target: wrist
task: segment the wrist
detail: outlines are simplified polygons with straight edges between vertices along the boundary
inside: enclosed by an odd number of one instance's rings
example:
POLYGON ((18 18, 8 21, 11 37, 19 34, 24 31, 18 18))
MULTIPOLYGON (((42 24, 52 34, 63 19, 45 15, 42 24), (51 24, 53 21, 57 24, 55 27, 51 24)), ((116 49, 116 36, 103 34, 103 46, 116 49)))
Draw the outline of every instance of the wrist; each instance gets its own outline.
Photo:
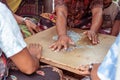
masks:
POLYGON ((22 24, 25 24, 27 20, 31 20, 30 19, 29 17, 24 17, 22 20, 22 24))
POLYGON ((63 35, 58 35, 58 37, 64 37, 68 35, 66 34, 61 34, 63 35))

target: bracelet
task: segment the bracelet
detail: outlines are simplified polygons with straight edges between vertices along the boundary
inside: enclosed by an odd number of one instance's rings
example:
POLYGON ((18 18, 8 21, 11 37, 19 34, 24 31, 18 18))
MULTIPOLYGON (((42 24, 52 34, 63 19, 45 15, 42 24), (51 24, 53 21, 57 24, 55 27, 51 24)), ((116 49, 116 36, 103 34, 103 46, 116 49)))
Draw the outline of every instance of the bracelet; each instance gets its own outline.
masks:
POLYGON ((91 72, 93 68, 93 63, 89 65, 89 67, 88 71, 91 72))
POLYGON ((30 20, 30 18, 28 17, 24 17, 22 21, 22 23, 25 23, 25 20, 30 20))

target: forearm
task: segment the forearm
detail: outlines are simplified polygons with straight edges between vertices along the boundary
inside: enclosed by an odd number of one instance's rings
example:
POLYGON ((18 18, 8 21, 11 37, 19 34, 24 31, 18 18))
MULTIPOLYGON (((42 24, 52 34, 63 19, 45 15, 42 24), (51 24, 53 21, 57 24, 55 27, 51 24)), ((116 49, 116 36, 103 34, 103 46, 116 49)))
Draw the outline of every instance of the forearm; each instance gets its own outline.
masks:
POLYGON ((58 35, 66 35, 67 33, 67 8, 63 5, 64 6, 59 6, 59 8, 57 8, 56 13, 57 17, 56 22, 57 31, 58 35))
POLYGON ((120 21, 118 20, 116 20, 112 28, 111 35, 116 36, 118 35, 119 31, 120 27, 119 29, 120 25, 119 27, 120 23, 120 21))
POLYGON ((96 9, 92 10, 92 25, 90 30, 95 32, 99 32, 98 31, 102 23, 102 9, 98 9, 97 11, 97 7, 96 9))
POLYGON ((27 49, 26 47, 25 49, 24 49, 15 55, 10 58, 15 64, 21 72, 25 73, 26 74, 31 74, 37 70, 39 66, 39 59, 35 56, 34 56, 31 54, 30 53, 27 49), (27 63, 27 67, 26 65, 27 63))
POLYGON ((15 18, 18 24, 23 24, 23 17, 17 15, 13 13, 13 15, 15 18))

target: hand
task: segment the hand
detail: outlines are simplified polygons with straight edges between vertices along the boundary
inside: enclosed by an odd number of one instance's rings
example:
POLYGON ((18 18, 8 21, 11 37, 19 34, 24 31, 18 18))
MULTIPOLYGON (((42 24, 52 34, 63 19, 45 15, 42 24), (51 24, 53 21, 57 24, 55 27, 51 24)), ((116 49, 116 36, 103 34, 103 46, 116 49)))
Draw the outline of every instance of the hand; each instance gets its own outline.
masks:
POLYGON ((56 50, 54 51, 59 51, 64 48, 66 50, 68 48, 68 44, 74 44, 74 42, 70 39, 71 38, 66 35, 62 35, 60 36, 59 36, 58 40, 51 45, 50 47, 53 51, 56 50))
POLYGON ((91 40, 94 45, 95 43, 95 45, 99 43, 98 36, 96 32, 89 30, 90 31, 85 31, 84 34, 86 34, 88 36, 89 40, 91 40))
POLYGON ((40 44, 35 44, 31 43, 30 45, 29 43, 28 49, 31 55, 35 57, 37 57, 37 59, 40 59, 41 57, 42 48, 40 44))
POLYGON ((80 73, 81 74, 85 76, 90 76, 91 71, 90 73, 89 69, 89 65, 81 65, 81 67, 80 65, 78 69, 80 73))
POLYGON ((97 75, 97 72, 100 64, 98 63, 94 64, 93 63, 91 71, 89 71, 90 67, 90 65, 83 65, 78 67, 80 68, 78 68, 81 74, 85 76, 91 76, 91 79, 94 80, 100 80, 97 75))
POLYGON ((36 34, 34 33, 38 32, 42 30, 39 28, 40 27, 35 24, 30 20, 27 20, 26 18, 25 23, 29 31, 33 34, 36 34))

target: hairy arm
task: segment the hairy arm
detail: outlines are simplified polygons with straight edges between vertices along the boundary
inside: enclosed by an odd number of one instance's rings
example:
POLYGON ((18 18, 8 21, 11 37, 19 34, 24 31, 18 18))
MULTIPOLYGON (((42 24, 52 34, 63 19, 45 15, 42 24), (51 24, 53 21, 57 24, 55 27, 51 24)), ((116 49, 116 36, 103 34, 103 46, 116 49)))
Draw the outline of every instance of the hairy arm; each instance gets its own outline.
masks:
POLYGON ((67 7, 64 5, 58 6, 60 5, 56 6, 56 11, 57 19, 56 20, 57 32, 59 36, 64 35, 66 35, 67 31, 66 29, 67 27, 67 7))
POLYGON ((92 42, 94 44, 98 44, 99 42, 97 34, 100 27, 102 23, 102 8, 96 7, 97 8, 93 8, 92 11, 92 24, 90 30, 85 32, 85 35, 86 33, 88 37, 92 42))
POLYGON ((20 70, 21 71, 24 73, 28 74, 32 74, 34 72, 38 69, 40 65, 39 66, 39 61, 41 57, 42 48, 40 44, 29 44, 29 47, 27 48, 25 48, 16 54, 9 58, 11 58, 11 59, 20 70))
POLYGON ((92 25, 90 30, 95 32, 99 32, 98 31, 102 23, 102 8, 93 8, 92 11, 92 25))
POLYGON ((56 27, 58 36, 58 40, 53 43, 50 47, 52 50, 60 51, 61 49, 65 49, 66 50, 68 48, 69 44, 74 44, 74 42, 69 38, 71 37, 67 36, 67 7, 63 4, 65 3, 63 3, 59 0, 58 1, 56 0, 57 3, 55 8, 57 17, 56 22, 56 27))
POLYGON ((24 48, 22 51, 11 57, 11 59, 15 64, 18 68, 19 70, 20 68, 20 71, 24 73, 29 74, 33 73, 37 68, 38 70, 39 65, 39 61, 35 56, 31 56, 28 50, 26 49, 28 48, 24 48))

